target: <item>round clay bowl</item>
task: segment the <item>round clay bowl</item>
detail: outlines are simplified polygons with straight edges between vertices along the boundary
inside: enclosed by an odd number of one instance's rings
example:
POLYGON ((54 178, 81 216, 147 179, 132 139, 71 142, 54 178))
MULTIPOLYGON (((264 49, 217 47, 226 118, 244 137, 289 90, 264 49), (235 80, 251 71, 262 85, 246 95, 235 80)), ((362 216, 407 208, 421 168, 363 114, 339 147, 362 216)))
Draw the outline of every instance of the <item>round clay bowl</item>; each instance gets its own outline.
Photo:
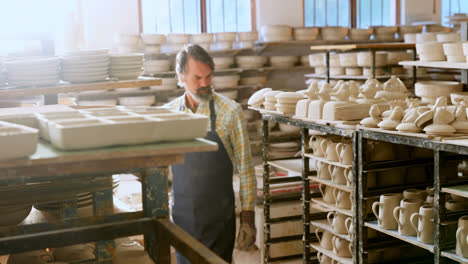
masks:
POLYGON ((458 82, 448 81, 424 81, 422 82, 417 82, 415 85, 415 95, 421 97, 429 97, 436 98, 441 96, 450 97, 450 93, 461 92, 463 89, 463 84, 458 82))
POLYGON ((292 33, 292 29, 290 26, 280 25, 263 25, 260 31, 263 41, 268 42, 272 42, 279 41, 277 42, 285 41, 289 41, 291 38, 292 33))
POLYGON ((443 46, 444 54, 448 56, 464 56, 463 51, 463 46, 461 42, 455 42, 453 43, 444 43, 443 46))
POLYGON ((324 67, 325 65, 325 54, 323 53, 319 53, 315 54, 310 54, 308 58, 309 58, 309 65, 312 67, 324 67))
POLYGON ((296 56, 271 56, 270 59, 271 66, 276 67, 293 67, 298 60, 298 57, 296 56))
POLYGON ((369 40, 370 37, 373 33, 373 29, 367 29, 351 28, 349 32, 349 38, 352 40, 357 40, 361 41, 365 40, 369 40))
POLYGON ((400 36, 403 36, 404 34, 415 33, 421 33, 423 29, 423 26, 421 25, 403 25, 398 27, 398 32, 400 36))
POLYGON ((214 39, 213 34, 209 33, 203 33, 199 34, 193 34, 191 37, 191 43, 197 44, 206 43, 212 43, 214 39))
POLYGON ((453 92, 455 93, 450 93, 450 96, 452 104, 456 104, 461 102, 466 99, 467 101, 468 99, 468 92, 453 92))
POLYGON ((258 32, 254 31, 256 32, 238 32, 237 35, 238 41, 242 42, 243 41, 254 41, 258 40, 258 32))
POLYGON ((430 25, 426 25, 426 32, 451 32, 452 30, 452 28, 443 26, 438 24, 434 24, 430 25))
POLYGON ((387 54, 387 63, 390 65, 399 65, 397 64, 401 61, 405 61, 412 60, 412 54, 404 51, 389 51, 387 54))
POLYGON ((171 33, 167 35, 167 43, 178 44, 185 44, 190 42, 190 34, 181 34, 171 33))
MULTIPOLYGON (((363 67, 371 67, 372 63, 372 56, 370 52, 359 52, 357 56, 357 58, 358 66, 363 67)), ((375 53, 375 66, 378 67, 383 67, 387 65, 388 56, 387 52, 384 52, 380 51, 375 53)))
POLYGON ((416 34, 416 43, 434 42, 437 41, 437 35, 434 33, 422 33, 420 34, 416 34))
POLYGON ((323 27, 321 30, 321 36, 323 40, 344 40, 348 34, 349 28, 345 27, 323 27))
POLYGON ((225 88, 230 88, 237 87, 240 77, 239 75, 227 75, 225 76, 213 76, 212 79, 212 83, 213 87, 220 89, 225 88))
POLYGON ((230 68, 231 65, 234 64, 234 57, 213 57, 213 60, 215 65, 215 69, 217 70, 221 69, 225 69, 230 68))
POLYGON ((218 42, 232 42, 236 41, 236 37, 237 33, 235 32, 221 32, 219 33, 215 33, 215 41, 218 42))
POLYGON ((141 34, 142 39, 145 44, 148 45, 158 45, 162 44, 166 42, 166 36, 162 34, 141 34))
POLYGON ((241 68, 256 68, 263 67, 264 65, 267 61, 268 59, 266 58, 268 57, 252 55, 254 56, 236 56, 235 59, 237 65, 241 68))
POLYGON ((319 31, 320 31, 318 27, 302 27, 298 28, 294 28, 293 31, 293 36, 294 40, 305 41, 310 41, 317 40, 319 35, 319 31))
POLYGON ((449 42, 460 41, 461 39, 461 35, 457 33, 440 33, 436 35, 436 37, 437 41, 442 42, 449 42))
POLYGON ((426 42, 424 43, 417 43, 416 46, 416 50, 418 54, 433 54, 437 53, 438 54, 442 54, 444 53, 443 48, 443 43, 437 42, 426 42))
POLYGON ((357 53, 342 53, 340 54, 339 55, 340 61, 340 65, 344 67, 356 67, 358 66, 357 59, 357 53))

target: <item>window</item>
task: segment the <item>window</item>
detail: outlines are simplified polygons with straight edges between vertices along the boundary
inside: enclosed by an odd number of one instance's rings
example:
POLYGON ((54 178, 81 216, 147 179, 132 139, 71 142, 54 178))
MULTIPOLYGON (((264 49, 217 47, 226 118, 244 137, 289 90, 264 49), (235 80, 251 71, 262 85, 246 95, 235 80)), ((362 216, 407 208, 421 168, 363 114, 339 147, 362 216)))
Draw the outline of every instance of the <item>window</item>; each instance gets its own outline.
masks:
POLYGON ((206 32, 225 32, 250 31, 252 27, 251 22, 251 11, 250 0, 141 0, 142 10, 142 14, 143 32, 150 33, 160 33, 164 34, 171 33, 188 33, 192 34, 202 32, 202 28, 206 28, 206 32), (205 7, 204 13, 206 17, 202 17, 201 7, 205 7))
POLYGON ((354 24, 358 28, 363 28, 371 26, 384 25, 393 25, 392 16, 397 13, 392 12, 395 1, 389 0, 304 0, 304 22, 305 26, 342 26, 349 27, 354 24), (355 21, 352 21, 351 10, 356 10, 355 21))
POLYGON ((304 6, 305 14, 304 18, 305 26, 342 26, 349 27, 351 22, 350 15, 350 0, 304 0, 304 6))
POLYGON ((463 1, 459 0, 442 0, 442 22, 447 25, 448 19, 445 17, 450 16, 452 16, 457 13, 468 13, 468 1, 464 0, 463 1))

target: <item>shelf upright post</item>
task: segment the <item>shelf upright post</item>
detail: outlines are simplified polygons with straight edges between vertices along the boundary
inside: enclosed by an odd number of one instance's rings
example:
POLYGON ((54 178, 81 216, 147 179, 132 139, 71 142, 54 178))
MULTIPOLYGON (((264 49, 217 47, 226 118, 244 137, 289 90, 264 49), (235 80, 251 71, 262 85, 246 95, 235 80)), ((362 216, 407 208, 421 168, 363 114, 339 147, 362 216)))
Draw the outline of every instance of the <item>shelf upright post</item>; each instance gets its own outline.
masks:
POLYGON ((303 263, 311 263, 311 258, 310 245, 311 241, 310 230, 311 221, 310 216, 310 203, 311 197, 310 193, 309 176, 310 172, 309 167, 309 158, 304 155, 304 154, 309 152, 308 140, 309 136, 309 130, 306 128, 302 128, 301 138, 303 167, 302 172, 302 179, 303 189, 302 193, 303 209, 303 214, 302 218, 303 222, 303 263))
POLYGON ((446 242, 445 231, 442 227, 441 223, 445 220, 445 195, 441 191, 441 183, 446 182, 446 175, 444 175, 444 170, 446 162, 444 159, 443 152, 439 150, 435 150, 434 153, 434 264, 446 264, 446 259, 441 257, 441 253, 442 249, 445 249, 446 242))
POLYGON ((375 70, 376 72, 376 60, 375 56, 376 54, 376 50, 372 48, 371 51, 371 75, 374 80, 376 77, 375 70))
POLYGON ((264 258, 263 262, 267 264, 269 259, 270 239, 270 204, 271 200, 270 195, 270 190, 269 186, 270 182, 269 177, 268 151, 269 145, 269 133, 268 120, 262 118, 262 128, 263 134, 262 141, 263 171, 263 184, 264 206, 263 210, 264 214, 264 258))
MULTIPOLYGON (((412 86, 414 90, 415 84, 417 81, 417 68, 416 66, 412 66, 412 86)), ((415 61, 417 60, 417 56, 416 49, 415 47, 413 48, 412 49, 412 60, 415 61)))
POLYGON ((367 209, 364 202, 365 192, 367 192, 367 174, 363 174, 364 166, 367 160, 366 153, 367 155, 367 139, 363 138, 362 133, 357 132, 357 153, 355 153, 355 161, 357 160, 357 187, 357 206, 356 211, 358 215, 357 223, 357 239, 355 239, 357 246, 358 251, 357 252, 358 259, 360 264, 367 264, 367 256, 364 256, 364 248, 367 243, 367 239, 368 235, 364 223, 367 219, 367 214, 366 216, 367 209))
MULTIPOLYGON (((461 40, 463 41, 467 41, 468 39, 468 23, 466 22, 461 22, 461 40)), ((466 86, 468 83, 468 70, 464 69, 461 69, 461 81, 464 85, 466 90, 466 86)))
POLYGON ((352 233, 354 233, 354 238, 352 242, 354 251, 353 254, 354 255, 353 262, 355 264, 359 264, 359 251, 360 253, 358 240, 359 236, 359 219, 360 211, 359 200, 358 194, 360 193, 358 188, 359 184, 358 176, 359 174, 359 170, 358 166, 359 162, 359 144, 358 137, 359 133, 355 130, 352 135, 353 149, 353 159, 352 166, 353 170, 352 197, 353 201, 352 201, 354 209, 352 213, 353 215, 353 229, 352 233))
POLYGON ((330 83, 330 53, 328 49, 326 52, 325 62, 326 74, 326 82, 329 83, 330 83))

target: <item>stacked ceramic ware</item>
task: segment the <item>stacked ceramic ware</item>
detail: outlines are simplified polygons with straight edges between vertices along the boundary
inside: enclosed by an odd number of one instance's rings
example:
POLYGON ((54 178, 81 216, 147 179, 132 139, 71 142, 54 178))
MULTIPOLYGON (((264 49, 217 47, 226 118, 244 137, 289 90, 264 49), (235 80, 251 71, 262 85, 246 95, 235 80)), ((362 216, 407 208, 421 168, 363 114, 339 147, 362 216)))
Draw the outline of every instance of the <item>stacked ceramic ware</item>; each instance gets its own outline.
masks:
POLYGON ((296 109, 296 105, 299 100, 304 99, 304 95, 294 92, 281 92, 275 96, 277 102, 275 106, 276 106, 276 110, 283 113, 287 115, 294 115, 296 109))
POLYGON ((292 28, 288 26, 282 25, 263 25, 261 28, 260 35, 261 33, 261 39, 265 42, 276 42, 287 41, 291 40, 292 32, 292 28))
POLYGON ((159 73, 163 72, 167 72, 170 70, 171 66, 171 61, 168 60, 168 58, 162 57, 158 58, 157 58, 149 60, 145 60, 144 63, 145 75, 150 75, 159 73))
POLYGON ((222 56, 218 57, 213 57, 213 60, 215 65, 215 69, 218 70, 230 68, 234 63, 234 57, 232 56, 222 56))
POLYGON ((214 37, 212 33, 201 33, 199 34, 193 34, 191 37, 191 43, 199 45, 207 51, 211 50, 210 49, 210 46, 213 42, 214 41, 214 37))
POLYGON ((110 57, 110 75, 112 78, 116 78, 120 80, 127 80, 136 79, 143 74, 143 54, 112 54, 110 57))
POLYGON ((235 32, 222 32, 218 33, 215 33, 215 42, 211 44, 210 49, 210 50, 215 51, 227 50, 231 50, 233 46, 233 44, 236 40, 237 33, 235 32))
POLYGON ((238 32, 237 35, 237 43, 235 44, 237 48, 253 48, 255 43, 258 39, 258 33, 256 32, 238 32))
POLYGON ((237 74, 233 74, 235 75, 229 75, 213 76, 212 79, 212 84, 214 88, 219 89, 233 88, 237 87, 240 79, 240 76, 237 74))
POLYGON ((160 53, 161 45, 165 43, 166 41, 166 36, 161 34, 142 34, 141 37, 145 46, 144 53, 148 55, 151 55, 160 53))
POLYGON ((294 40, 306 41, 310 41, 317 40, 319 36, 319 28, 317 27, 299 27, 293 29, 293 36, 294 40))
POLYGON ((103 81, 107 80, 109 76, 108 68, 109 68, 110 57, 107 49, 100 49, 96 50, 86 50, 70 51, 66 52, 61 59, 62 69, 62 80, 73 83, 83 83, 103 81))
POLYGON ((263 56, 251 55, 247 55, 243 56, 236 56, 235 59, 236 63, 239 68, 248 69, 262 68, 267 62, 268 61, 268 57, 263 56))
POLYGON ((131 53, 140 52, 140 37, 138 34, 134 34, 120 33, 117 37, 117 44, 118 52, 121 53, 131 53))
POLYGON ((60 60, 55 57, 50 58, 29 58, 5 62, 6 74, 7 81, 10 86, 37 86, 56 85, 59 81, 59 66, 60 60))
POLYGON ((167 42, 161 45, 161 52, 164 53, 176 53, 180 51, 184 46, 186 44, 190 43, 191 34, 185 34, 171 33, 167 35, 167 42))

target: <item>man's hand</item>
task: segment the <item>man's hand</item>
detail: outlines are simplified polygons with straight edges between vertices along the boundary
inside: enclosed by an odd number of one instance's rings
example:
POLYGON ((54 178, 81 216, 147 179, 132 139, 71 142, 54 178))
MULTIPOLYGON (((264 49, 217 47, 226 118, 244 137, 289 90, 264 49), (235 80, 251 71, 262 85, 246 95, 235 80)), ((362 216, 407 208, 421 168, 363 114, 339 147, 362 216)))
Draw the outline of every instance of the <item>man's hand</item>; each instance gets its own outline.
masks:
POLYGON ((236 247, 237 249, 242 250, 249 250, 254 248, 254 246, 256 238, 255 219, 255 215, 254 211, 242 211, 240 215, 240 226, 237 238, 236 247))

